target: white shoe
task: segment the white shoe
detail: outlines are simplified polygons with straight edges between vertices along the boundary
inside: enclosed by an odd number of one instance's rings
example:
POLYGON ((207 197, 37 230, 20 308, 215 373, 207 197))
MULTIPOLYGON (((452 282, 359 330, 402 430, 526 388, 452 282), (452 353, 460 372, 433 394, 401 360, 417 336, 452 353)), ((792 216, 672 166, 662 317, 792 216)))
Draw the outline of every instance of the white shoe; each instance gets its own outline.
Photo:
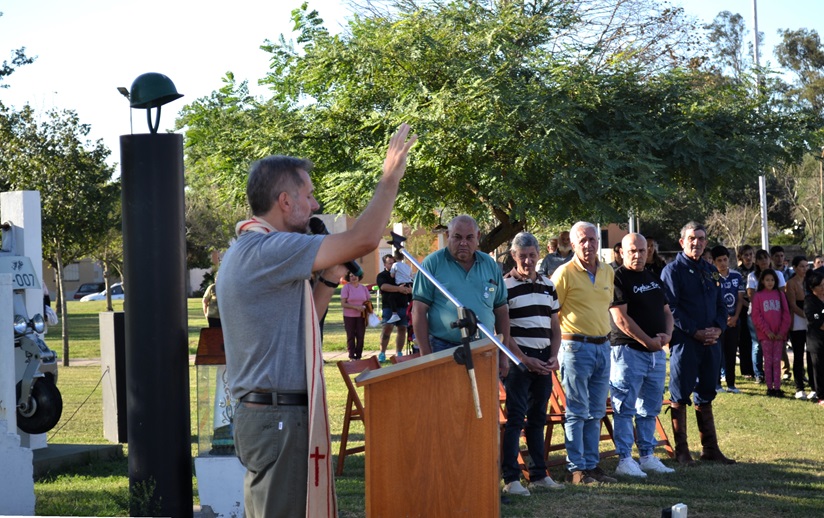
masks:
POLYGON ((815 391, 810 391, 807 396, 807 400, 816 400, 818 399, 817 395, 815 391))
POLYGON ((530 496, 530 492, 517 480, 512 482, 505 485, 503 491, 510 494, 514 495, 523 496, 530 496))
POLYGON ((664 465, 658 458, 653 455, 649 455, 640 457, 640 468, 646 472, 659 473, 671 473, 675 472, 675 470, 664 465))
POLYGON ((615 472, 616 474, 642 478, 646 478, 647 474, 643 471, 637 462, 631 457, 627 457, 620 460, 615 472))
POLYGON ((535 482, 529 483, 529 488, 536 489, 534 488, 543 489, 550 489, 554 490, 563 489, 564 485, 555 481, 551 477, 547 476, 535 482))
POLYGON ((737 387, 727 387, 726 391, 729 393, 737 394, 741 392, 740 391, 737 387))
POLYGON ((391 324, 399 321, 402 319, 395 313, 393 313, 391 317, 386 321, 387 324, 391 324))
POLYGON ((807 396, 803 390, 802 390, 795 392, 795 399, 802 400, 806 400, 807 398, 807 396))

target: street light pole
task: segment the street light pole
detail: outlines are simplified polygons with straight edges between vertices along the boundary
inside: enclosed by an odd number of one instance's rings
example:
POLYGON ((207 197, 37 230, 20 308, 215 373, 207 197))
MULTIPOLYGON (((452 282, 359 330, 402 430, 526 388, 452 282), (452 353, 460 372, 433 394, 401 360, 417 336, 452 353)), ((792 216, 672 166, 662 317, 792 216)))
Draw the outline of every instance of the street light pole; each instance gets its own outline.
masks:
MULTIPOLYGON (((768 218, 767 209, 766 186, 766 178, 764 174, 759 175, 759 189, 761 212, 761 227, 762 249, 769 250, 768 218)), ((757 0, 753 0, 752 4, 753 12, 754 34, 753 48, 754 52, 754 64, 756 68, 756 96, 760 95, 761 81, 761 77, 759 69, 760 65, 759 54, 759 46, 757 14, 757 0)))

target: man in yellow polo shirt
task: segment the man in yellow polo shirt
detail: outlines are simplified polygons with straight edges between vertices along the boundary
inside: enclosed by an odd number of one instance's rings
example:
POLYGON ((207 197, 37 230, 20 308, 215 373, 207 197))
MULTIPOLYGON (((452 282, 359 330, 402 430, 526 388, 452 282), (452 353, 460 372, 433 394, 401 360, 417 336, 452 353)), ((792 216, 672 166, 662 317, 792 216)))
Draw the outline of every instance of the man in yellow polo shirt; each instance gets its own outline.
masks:
POLYGON ((568 480, 574 484, 612 483, 617 480, 609 476, 598 466, 601 419, 605 416, 610 372, 610 325, 609 308, 613 297, 614 281, 614 270, 599 261, 597 231, 596 225, 586 222, 578 222, 569 230, 574 258, 557 269, 552 276, 560 305, 559 317, 562 334, 560 371, 567 401, 566 411, 565 440, 567 455, 568 480))

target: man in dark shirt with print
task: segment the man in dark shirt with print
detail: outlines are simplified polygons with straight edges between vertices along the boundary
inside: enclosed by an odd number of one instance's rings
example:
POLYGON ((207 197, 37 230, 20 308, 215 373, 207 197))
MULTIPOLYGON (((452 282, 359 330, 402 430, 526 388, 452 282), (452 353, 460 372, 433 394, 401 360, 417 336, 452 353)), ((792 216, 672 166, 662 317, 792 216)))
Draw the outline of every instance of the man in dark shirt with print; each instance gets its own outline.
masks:
POLYGON ((631 233, 624 237, 621 244, 622 265, 615 273, 613 301, 609 311, 612 318, 610 387, 614 416, 614 437, 619 460, 615 474, 646 478, 648 473, 673 473, 673 469, 664 465, 654 456, 656 419, 661 410, 666 373, 666 355, 662 348, 670 341, 673 330, 673 318, 665 297, 660 280, 645 268, 647 253, 646 240, 641 234, 631 233), (633 441, 638 443, 640 464, 631 457, 633 441), (636 440, 633 430, 633 417, 637 436, 636 440))

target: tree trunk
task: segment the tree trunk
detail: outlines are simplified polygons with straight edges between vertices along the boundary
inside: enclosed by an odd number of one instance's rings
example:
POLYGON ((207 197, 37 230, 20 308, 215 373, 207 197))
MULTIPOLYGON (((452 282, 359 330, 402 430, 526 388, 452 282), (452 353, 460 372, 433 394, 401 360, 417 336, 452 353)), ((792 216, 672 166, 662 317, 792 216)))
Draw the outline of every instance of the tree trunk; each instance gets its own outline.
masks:
POLYGON ((70 363, 69 352, 69 343, 67 306, 64 294, 64 275, 62 257, 62 248, 58 242, 56 249, 57 277, 58 289, 60 296, 61 327, 62 337, 62 346, 63 366, 68 367, 70 363))

